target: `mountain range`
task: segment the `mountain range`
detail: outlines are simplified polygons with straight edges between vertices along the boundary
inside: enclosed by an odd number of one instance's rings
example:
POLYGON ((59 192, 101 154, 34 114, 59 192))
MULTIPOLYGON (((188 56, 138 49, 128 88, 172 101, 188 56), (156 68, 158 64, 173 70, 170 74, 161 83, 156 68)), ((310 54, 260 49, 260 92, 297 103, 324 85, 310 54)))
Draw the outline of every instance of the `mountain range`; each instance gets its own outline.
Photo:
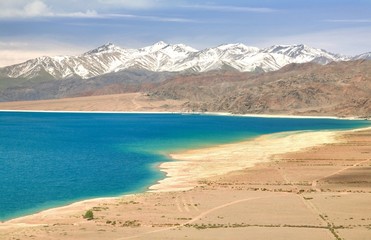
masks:
POLYGON ((239 44, 226 44, 213 48, 208 48, 200 51, 183 44, 170 45, 163 42, 159 42, 154 45, 138 49, 127 49, 118 47, 112 44, 107 44, 77 56, 40 57, 16 65, 0 68, 0 102, 28 100, 57 99, 76 97, 118 94, 137 93, 151 101, 182 102, 181 111, 212 112, 287 114, 306 115, 323 115, 371 117, 371 52, 351 57, 331 53, 304 45, 276 45, 268 48, 260 49, 239 44))
POLYGON ((189 111, 204 112, 224 112, 237 113, 306 115, 321 116, 325 115, 340 116, 354 116, 371 118, 371 60, 356 60, 350 61, 333 62, 325 65, 316 63, 290 64, 276 71, 265 73, 254 73, 230 71, 215 71, 174 77, 164 81, 156 87, 150 90, 148 94, 155 99, 169 99, 186 101, 183 107, 189 111))
POLYGON ((137 49, 122 48, 109 43, 77 56, 60 56, 50 57, 46 56, 32 59, 22 63, 6 67, 0 68, 0 78, 37 79, 71 79, 69 78, 87 79, 110 73, 119 72, 123 70, 145 70, 155 72, 181 72, 194 73, 205 72, 215 70, 235 70, 241 72, 268 72, 277 70, 291 63, 303 63, 312 62, 322 64, 327 64, 334 61, 346 61, 364 59, 371 59, 371 52, 362 54, 352 57, 331 53, 321 49, 313 48, 303 44, 295 45, 276 45, 263 49, 247 46, 243 44, 225 44, 212 48, 208 48, 201 50, 197 50, 189 46, 182 44, 171 45, 161 41, 153 45, 137 49))

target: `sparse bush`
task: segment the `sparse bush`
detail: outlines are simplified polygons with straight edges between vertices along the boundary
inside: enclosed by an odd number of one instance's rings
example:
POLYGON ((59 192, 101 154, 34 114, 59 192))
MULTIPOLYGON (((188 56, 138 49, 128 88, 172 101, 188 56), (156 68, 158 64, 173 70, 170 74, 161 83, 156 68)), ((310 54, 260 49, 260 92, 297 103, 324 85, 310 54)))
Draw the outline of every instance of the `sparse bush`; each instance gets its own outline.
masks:
POLYGON ((84 218, 88 220, 90 220, 94 219, 94 215, 92 210, 90 210, 86 211, 87 212, 83 215, 83 219, 84 218))

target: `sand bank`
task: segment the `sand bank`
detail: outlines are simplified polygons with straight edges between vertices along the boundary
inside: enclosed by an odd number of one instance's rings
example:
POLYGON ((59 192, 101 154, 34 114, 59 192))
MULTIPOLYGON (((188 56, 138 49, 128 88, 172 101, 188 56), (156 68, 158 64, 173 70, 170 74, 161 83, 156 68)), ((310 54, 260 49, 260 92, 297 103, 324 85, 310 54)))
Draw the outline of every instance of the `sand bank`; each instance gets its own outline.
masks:
POLYGON ((195 186, 199 180, 229 173, 229 172, 241 170, 270 160, 273 155, 298 151, 322 144, 328 144, 337 142, 336 136, 340 133, 330 131, 308 132, 298 131, 300 132, 290 132, 265 135, 252 140, 200 149, 190 150, 183 152, 169 154, 174 161, 162 163, 160 166, 160 170, 166 173, 166 178, 162 180, 157 184, 150 187, 150 191, 171 191, 188 190, 195 186))
POLYGON ((304 116, 285 114, 236 114, 220 112, 193 112, 186 106, 187 100, 172 100, 168 99, 164 100, 158 99, 154 99, 142 93, 124 93, 120 94, 93 96, 43 100, 24 101, 4 102, 0 102, 0 111, 4 111, 47 112, 75 112, 98 113, 168 113, 197 114, 220 115, 234 116, 251 117, 278 118, 309 118, 358 119, 354 117, 322 116, 304 116))
MULTIPOLYGON (((149 187, 149 192, 167 192, 188 190, 194 188, 200 180, 226 174, 230 172, 241 170, 251 167, 259 163, 263 163, 269 161, 273 155, 297 151, 321 144, 327 144, 337 142, 336 137, 340 132, 326 131, 313 132, 305 131, 298 131, 296 132, 287 132, 264 135, 257 138, 246 141, 229 144, 219 145, 207 148, 189 150, 182 152, 168 154, 173 161, 163 163, 159 165, 159 170, 166 172, 166 178, 154 185, 149 187)), ((66 206, 49 209, 32 215, 44 219, 51 215, 63 214, 81 209, 86 209, 98 203, 117 200, 117 197, 109 197, 105 198, 98 198, 81 201, 66 206)), ((25 216, 8 221, 9 222, 18 222, 29 218, 29 216, 25 216)))
POLYGON ((177 159, 160 166, 170 175, 153 190, 158 192, 139 194, 114 198, 95 199, 81 202, 60 208, 53 209, 0 224, 0 239, 6 239, 146 239, 224 239, 231 236, 235 239, 245 239, 247 235, 253 239, 266 239, 273 235, 278 239, 334 239, 338 236, 350 239, 368 239, 371 220, 367 214, 370 210, 371 190, 370 168, 371 152, 371 130, 364 130, 337 132, 300 132, 275 134, 240 143, 229 144, 172 154, 177 159), (83 219, 82 214, 88 209, 94 209, 95 220, 90 221, 83 219), (187 191, 160 192, 166 190, 176 190, 193 188, 187 191), (189 173, 183 174, 188 169, 189 173))
POLYGON ((183 105, 186 101, 170 100, 160 100, 152 99, 144 94, 142 93, 125 93, 123 94, 103 95, 72 98, 26 101, 0 102, 0 109, 4 110, 33 111, 37 111, 80 112, 164 112, 183 111, 183 105))

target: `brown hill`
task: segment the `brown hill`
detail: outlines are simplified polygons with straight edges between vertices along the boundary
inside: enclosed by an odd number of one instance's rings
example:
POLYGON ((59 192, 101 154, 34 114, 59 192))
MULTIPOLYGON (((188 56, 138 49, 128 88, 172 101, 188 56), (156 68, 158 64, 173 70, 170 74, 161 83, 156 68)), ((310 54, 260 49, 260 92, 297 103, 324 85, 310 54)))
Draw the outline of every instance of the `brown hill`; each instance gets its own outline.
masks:
MULTIPOLYGON (((0 101, 7 102, 13 101, 28 100, 57 99, 54 102, 61 98, 118 94, 144 93, 136 95, 136 102, 143 97, 143 103, 149 103, 143 108, 149 111, 153 108, 151 102, 163 103, 167 110, 176 99, 177 104, 170 109, 175 110, 244 113, 274 114, 317 115, 354 116, 371 118, 371 61, 360 60, 345 62, 334 62, 323 66, 313 63, 287 65, 279 71, 264 73, 243 73, 235 71, 217 71, 202 73, 157 73, 135 70, 119 72, 85 80, 77 79, 71 79, 47 81, 32 81, 0 79, 0 101), (169 104, 165 104, 165 100, 169 100, 169 104)), ((99 111, 119 109, 129 111, 123 102, 119 107, 115 96, 111 97, 116 107, 112 109, 99 107, 99 111)), ((94 109, 94 100, 88 107, 94 109)), ((105 97, 105 103, 109 104, 109 97, 105 97)), ((24 107, 17 105, 20 109, 26 109, 28 104, 24 107)), ((65 101, 61 101, 58 106, 62 107, 65 101)), ((85 98, 81 101, 85 102, 89 100, 85 98)), ((81 100, 75 99, 76 103, 81 100)))
POLYGON ((289 114, 304 115, 327 115, 371 117, 371 61, 363 61, 339 62, 334 62, 324 66, 312 63, 300 64, 291 64, 278 71, 262 74, 231 72, 212 72, 195 75, 181 76, 165 81, 149 93, 152 98, 187 100, 186 107, 192 111, 209 111, 239 113, 289 114))

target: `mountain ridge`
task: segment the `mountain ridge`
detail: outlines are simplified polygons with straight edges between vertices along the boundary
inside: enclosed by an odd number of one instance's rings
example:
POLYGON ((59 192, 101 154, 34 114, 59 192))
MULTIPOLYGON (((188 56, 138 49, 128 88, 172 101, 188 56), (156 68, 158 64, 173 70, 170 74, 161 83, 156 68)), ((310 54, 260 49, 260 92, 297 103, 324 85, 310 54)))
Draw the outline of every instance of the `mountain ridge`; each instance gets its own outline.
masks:
POLYGON ((279 70, 261 74, 255 73, 223 72, 218 71, 178 77, 164 81, 148 93, 155 99, 163 99, 182 100, 188 102, 183 106, 190 111, 201 112, 225 112, 241 114, 279 114, 324 116, 329 115, 342 117, 347 116, 367 118, 371 118, 371 60, 357 60, 353 61, 334 62, 323 66, 313 62, 299 64, 295 63, 287 65, 279 70))
POLYGON ((371 60, 366 60, 333 62, 323 65, 314 62, 304 63, 291 63, 278 70, 265 73, 257 72, 245 72, 231 71, 227 69, 204 72, 184 72, 180 73, 162 72, 154 72, 146 70, 124 70, 106 74, 84 80, 77 78, 69 78, 62 81, 54 80, 20 80, 0 78, 0 102, 51 99, 133 93, 141 93, 149 104, 146 109, 151 109, 152 100, 156 102, 163 102, 164 109, 173 109, 170 105, 176 101, 183 103, 177 111, 214 112, 226 112, 244 114, 283 114, 323 116, 327 115, 340 116, 355 116, 365 118, 371 118, 371 60))
POLYGON ((370 52, 351 57, 344 56, 339 54, 330 53, 323 49, 313 48, 303 44, 287 45, 274 45, 270 47, 260 49, 255 47, 245 45, 241 43, 232 43, 222 44, 215 47, 198 50, 184 44, 176 44, 172 45, 161 41, 146 47, 135 49, 118 47, 112 43, 108 43, 76 56, 57 56, 53 57, 45 56, 29 60, 25 62, 1 68, 0 69, 1 75, 11 78, 19 78, 30 79, 35 78, 64 79, 73 77, 76 78, 87 79, 109 73, 116 72, 127 69, 139 69, 157 72, 205 72, 213 70, 232 69, 242 72, 268 72, 277 70, 291 63, 298 63, 315 62, 321 64, 327 64, 333 61, 345 61, 363 59, 371 59, 371 54, 370 52))

